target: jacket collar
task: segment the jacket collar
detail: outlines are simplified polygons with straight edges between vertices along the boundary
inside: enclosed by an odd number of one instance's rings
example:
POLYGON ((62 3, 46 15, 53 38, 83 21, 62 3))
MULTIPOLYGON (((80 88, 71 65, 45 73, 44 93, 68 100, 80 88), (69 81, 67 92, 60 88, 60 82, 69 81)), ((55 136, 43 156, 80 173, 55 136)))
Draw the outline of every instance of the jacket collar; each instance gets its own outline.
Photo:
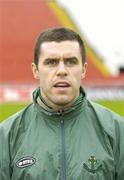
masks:
POLYGON ((40 92, 40 88, 38 87, 33 93, 33 100, 38 109, 46 114, 51 116, 56 115, 58 115, 63 114, 61 115, 68 114, 70 112, 74 111, 76 109, 80 106, 81 106, 85 99, 86 99, 86 95, 82 87, 80 87, 80 94, 79 96, 71 107, 66 110, 65 110, 61 112, 59 111, 60 112, 55 112, 52 108, 47 105, 45 101, 44 101, 40 92))

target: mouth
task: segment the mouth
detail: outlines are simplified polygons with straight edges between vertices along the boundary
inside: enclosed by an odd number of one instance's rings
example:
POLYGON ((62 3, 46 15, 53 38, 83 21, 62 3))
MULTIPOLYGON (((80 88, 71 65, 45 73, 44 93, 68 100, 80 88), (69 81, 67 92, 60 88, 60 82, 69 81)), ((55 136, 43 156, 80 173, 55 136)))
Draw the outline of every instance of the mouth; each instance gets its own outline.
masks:
POLYGON ((55 83, 54 87, 57 88, 66 88, 70 87, 70 84, 67 82, 59 82, 55 83))

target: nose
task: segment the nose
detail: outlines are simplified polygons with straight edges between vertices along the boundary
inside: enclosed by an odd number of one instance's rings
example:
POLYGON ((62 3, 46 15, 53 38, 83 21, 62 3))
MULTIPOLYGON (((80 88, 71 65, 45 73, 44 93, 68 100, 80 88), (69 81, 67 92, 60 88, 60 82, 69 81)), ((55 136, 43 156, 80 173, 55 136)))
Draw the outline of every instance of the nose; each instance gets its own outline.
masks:
POLYGON ((60 61, 58 65, 57 72, 57 76, 67 76, 67 70, 65 65, 64 62, 60 61))

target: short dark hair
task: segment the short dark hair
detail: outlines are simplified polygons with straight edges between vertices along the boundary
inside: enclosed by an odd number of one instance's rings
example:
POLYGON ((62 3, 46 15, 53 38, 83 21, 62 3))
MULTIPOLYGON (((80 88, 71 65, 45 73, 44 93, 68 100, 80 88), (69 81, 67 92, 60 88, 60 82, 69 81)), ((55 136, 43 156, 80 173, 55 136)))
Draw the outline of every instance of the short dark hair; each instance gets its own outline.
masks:
POLYGON ((42 32, 39 36, 36 42, 35 48, 34 51, 34 62, 37 66, 39 62, 40 47, 42 43, 47 42, 53 42, 51 41, 59 42, 68 40, 73 41, 77 41, 79 44, 80 49, 82 58, 82 62, 84 63, 85 61, 85 57, 86 55, 84 43, 79 34, 68 28, 60 27, 61 28, 57 28, 47 29, 47 30, 42 32))

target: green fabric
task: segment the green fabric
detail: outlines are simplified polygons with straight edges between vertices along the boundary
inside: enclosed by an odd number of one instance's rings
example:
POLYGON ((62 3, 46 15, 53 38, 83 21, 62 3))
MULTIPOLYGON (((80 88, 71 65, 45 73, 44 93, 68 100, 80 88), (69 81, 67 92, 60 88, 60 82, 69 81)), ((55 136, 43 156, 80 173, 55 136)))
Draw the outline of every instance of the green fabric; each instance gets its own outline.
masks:
POLYGON ((86 95, 82 89, 79 97, 71 108, 62 113, 58 112, 53 112, 45 109, 38 105, 37 101, 38 95, 38 88, 33 95, 34 99, 33 103, 21 111, 15 114, 0 124, 0 180, 122 180, 124 176, 124 122, 123 118, 103 107, 86 99, 86 95))

